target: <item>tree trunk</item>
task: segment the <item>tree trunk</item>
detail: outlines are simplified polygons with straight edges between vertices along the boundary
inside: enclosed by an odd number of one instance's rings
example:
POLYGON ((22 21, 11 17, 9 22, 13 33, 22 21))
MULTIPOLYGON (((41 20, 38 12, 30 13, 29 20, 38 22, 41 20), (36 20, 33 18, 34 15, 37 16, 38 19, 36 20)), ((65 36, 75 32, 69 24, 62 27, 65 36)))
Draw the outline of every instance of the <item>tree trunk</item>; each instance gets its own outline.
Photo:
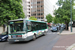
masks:
POLYGON ((5 32, 5 29, 6 25, 4 23, 3 25, 3 32, 5 32))
POLYGON ((66 30, 68 30, 68 23, 66 23, 66 30))

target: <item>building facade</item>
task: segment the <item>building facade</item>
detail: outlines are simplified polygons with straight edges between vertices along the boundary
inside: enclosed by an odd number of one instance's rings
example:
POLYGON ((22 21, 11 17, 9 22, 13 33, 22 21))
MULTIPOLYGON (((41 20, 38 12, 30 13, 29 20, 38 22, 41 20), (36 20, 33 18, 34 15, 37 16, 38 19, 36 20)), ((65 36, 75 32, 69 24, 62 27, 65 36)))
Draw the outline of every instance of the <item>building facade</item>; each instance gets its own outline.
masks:
POLYGON ((50 0, 22 0, 23 2, 22 6, 23 4, 23 10, 25 14, 25 17, 29 18, 29 17, 33 16, 37 18, 39 22, 40 21, 46 21, 46 15, 51 14, 51 8, 53 8, 50 2, 50 0))
POLYGON ((28 17, 28 19, 31 15, 31 0, 22 0, 23 12, 24 10, 25 17, 28 17))
POLYGON ((31 16, 35 16, 39 21, 45 21, 46 19, 46 15, 51 13, 50 9, 51 11, 50 7, 51 8, 50 4, 51 6, 50 1, 51 0, 31 0, 31 16))

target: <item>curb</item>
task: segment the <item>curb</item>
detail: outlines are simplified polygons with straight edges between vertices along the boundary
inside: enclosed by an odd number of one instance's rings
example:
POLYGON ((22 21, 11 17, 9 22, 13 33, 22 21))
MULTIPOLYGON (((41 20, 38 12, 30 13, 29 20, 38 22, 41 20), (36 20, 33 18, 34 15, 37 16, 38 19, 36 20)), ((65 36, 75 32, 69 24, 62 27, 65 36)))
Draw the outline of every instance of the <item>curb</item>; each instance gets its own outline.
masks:
POLYGON ((75 44, 72 45, 65 50, 73 50, 71 49, 75 50, 74 47, 75 49, 75 44))
POLYGON ((71 33, 67 34, 59 34, 62 35, 70 35, 75 34, 75 33, 71 33))
POLYGON ((56 33, 59 35, 70 35, 75 34, 75 33, 56 33))

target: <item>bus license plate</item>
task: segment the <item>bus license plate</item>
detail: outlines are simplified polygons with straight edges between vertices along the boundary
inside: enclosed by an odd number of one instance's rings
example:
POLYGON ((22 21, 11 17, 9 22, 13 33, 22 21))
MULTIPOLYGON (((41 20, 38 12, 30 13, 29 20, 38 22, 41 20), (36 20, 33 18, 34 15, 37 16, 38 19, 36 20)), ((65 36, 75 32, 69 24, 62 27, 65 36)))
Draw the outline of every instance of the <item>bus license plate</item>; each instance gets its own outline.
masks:
POLYGON ((16 36, 14 35, 11 37, 16 38, 16 36))
POLYGON ((15 40, 13 41, 18 42, 20 40, 15 40))

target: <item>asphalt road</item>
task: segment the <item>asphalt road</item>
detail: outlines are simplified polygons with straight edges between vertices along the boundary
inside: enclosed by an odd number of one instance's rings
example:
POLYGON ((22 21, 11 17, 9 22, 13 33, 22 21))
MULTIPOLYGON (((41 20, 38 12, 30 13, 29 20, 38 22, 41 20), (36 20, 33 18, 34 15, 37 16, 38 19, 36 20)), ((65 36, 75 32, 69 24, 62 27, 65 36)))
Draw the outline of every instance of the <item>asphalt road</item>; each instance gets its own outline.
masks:
POLYGON ((10 44, 7 42, 0 42, 0 50, 52 50, 52 48, 56 42, 57 42, 60 37, 61 36, 56 33, 58 32, 52 32, 49 30, 46 36, 42 36, 38 38, 34 41, 24 42, 19 42, 10 44))

